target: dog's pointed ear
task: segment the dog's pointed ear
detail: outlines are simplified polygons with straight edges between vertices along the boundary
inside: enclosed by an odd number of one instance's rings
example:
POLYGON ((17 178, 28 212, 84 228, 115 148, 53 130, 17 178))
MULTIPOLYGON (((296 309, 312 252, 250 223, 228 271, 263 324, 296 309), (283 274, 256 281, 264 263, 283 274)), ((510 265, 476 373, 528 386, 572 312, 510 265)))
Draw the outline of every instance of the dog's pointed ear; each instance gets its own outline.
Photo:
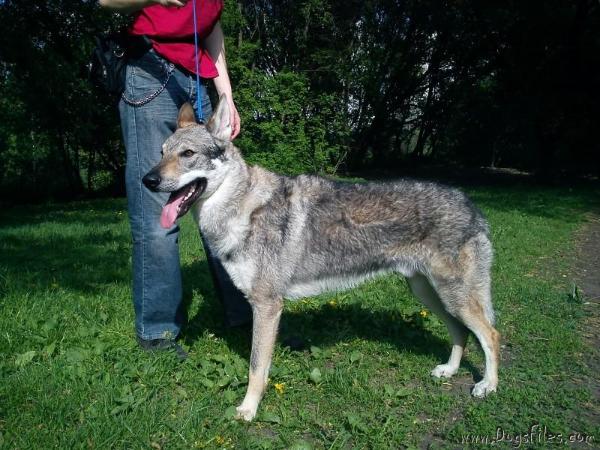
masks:
POLYGON ((230 141, 232 130, 231 124, 230 111, 226 95, 222 93, 217 106, 206 126, 208 131, 217 139, 223 141, 230 141))
POLYGON ((192 126, 197 124, 194 110, 192 105, 188 101, 182 105, 179 111, 177 122, 177 127, 182 128, 192 126))

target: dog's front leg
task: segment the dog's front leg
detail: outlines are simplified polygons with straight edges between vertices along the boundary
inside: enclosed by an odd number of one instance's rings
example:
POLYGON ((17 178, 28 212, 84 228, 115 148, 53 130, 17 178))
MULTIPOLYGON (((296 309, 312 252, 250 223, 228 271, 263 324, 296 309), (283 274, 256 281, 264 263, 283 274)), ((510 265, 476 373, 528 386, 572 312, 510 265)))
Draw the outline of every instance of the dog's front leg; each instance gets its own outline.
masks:
POLYGON ((237 418, 250 421, 255 417, 258 406, 266 388, 277 331, 283 306, 282 298, 264 297, 250 299, 253 312, 253 325, 252 346, 250 362, 249 381, 247 392, 241 405, 237 407, 237 418))

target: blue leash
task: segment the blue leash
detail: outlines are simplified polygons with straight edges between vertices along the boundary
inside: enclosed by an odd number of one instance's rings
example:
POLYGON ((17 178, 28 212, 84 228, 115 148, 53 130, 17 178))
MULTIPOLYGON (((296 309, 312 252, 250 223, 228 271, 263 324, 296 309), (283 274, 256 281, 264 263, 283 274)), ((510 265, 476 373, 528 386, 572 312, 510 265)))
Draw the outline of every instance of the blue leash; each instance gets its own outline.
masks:
POLYGON ((195 107, 196 117, 199 122, 204 122, 202 103, 201 93, 200 86, 200 72, 199 67, 198 48, 199 50, 198 41, 198 34, 196 8, 196 0, 192 0, 193 15, 194 33, 195 62, 196 76, 196 95, 197 99, 195 107))

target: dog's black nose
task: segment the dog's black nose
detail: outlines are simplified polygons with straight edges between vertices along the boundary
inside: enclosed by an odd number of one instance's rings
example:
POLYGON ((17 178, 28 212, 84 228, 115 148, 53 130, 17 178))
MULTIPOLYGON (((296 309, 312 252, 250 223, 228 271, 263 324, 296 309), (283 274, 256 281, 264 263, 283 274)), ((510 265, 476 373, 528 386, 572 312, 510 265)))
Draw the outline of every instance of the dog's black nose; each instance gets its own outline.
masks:
POLYGON ((161 181, 160 175, 158 173, 154 172, 151 171, 143 177, 142 181, 147 188, 154 191, 157 188, 161 181))

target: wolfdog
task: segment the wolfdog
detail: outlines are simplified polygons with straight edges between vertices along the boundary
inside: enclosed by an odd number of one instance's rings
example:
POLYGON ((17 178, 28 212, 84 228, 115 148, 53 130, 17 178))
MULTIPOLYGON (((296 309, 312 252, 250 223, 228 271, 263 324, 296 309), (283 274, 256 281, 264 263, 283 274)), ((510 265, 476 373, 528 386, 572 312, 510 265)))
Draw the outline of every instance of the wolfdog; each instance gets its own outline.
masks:
POLYGON ((448 362, 435 367, 431 373, 435 377, 451 377, 457 372, 469 332, 475 335, 485 354, 484 378, 473 386, 472 395, 481 398, 496 390, 499 358, 499 334, 494 327, 494 313, 491 301, 490 274, 492 251, 487 223, 481 213, 462 192, 433 183, 404 179, 387 183, 344 183, 309 175, 288 178, 245 163, 238 149, 232 144, 228 101, 222 96, 207 125, 197 123, 191 105, 185 103, 179 111, 177 131, 163 144, 162 160, 142 180, 149 189, 171 193, 160 218, 163 227, 169 228, 194 205, 194 217, 211 250, 220 260, 236 286, 244 293, 253 310, 252 345, 247 393, 237 411, 237 418, 249 421, 254 418, 266 386, 284 298, 299 298, 351 287, 378 274, 396 272, 406 277, 412 292, 447 325, 453 344, 448 362))

